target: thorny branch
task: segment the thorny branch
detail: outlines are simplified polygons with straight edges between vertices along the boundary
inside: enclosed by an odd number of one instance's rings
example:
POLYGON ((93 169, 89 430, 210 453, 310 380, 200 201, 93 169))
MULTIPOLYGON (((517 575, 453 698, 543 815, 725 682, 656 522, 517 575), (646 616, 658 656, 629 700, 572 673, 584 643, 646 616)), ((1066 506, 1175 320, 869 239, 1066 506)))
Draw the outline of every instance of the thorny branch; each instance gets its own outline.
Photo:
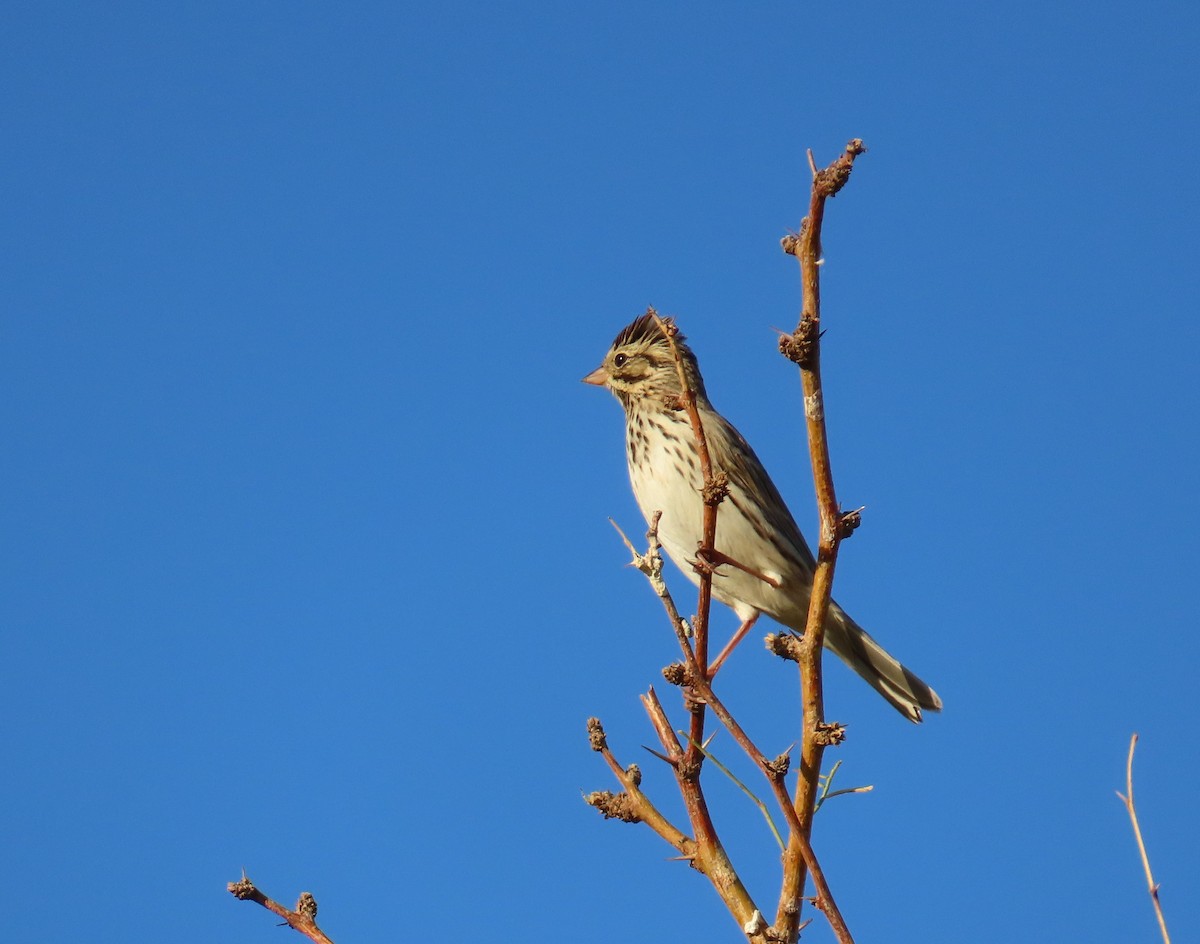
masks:
MULTIPOLYGON (((817 892, 817 901, 841 940, 852 940, 787 791, 785 777, 788 769, 787 754, 771 759, 760 750, 715 693, 709 674, 703 671, 686 636, 677 628, 677 635, 685 660, 683 666, 671 666, 664 670, 667 680, 684 688, 688 703, 694 706, 693 714, 708 706, 767 780, 788 823, 791 837, 799 835, 800 854, 812 874, 817 892)), ((652 688, 649 695, 657 709, 650 714, 667 754, 665 759, 675 767, 691 818, 698 813, 706 818, 710 815, 698 777, 700 767, 689 764, 688 755, 683 755, 652 688), (694 804, 702 809, 693 811, 694 804)), ((644 556, 634 552, 635 563, 651 580, 673 625, 680 626, 677 608, 665 583, 657 583, 651 575, 660 573, 662 564, 657 537, 657 515, 648 530, 649 549, 644 556)), ((728 904, 735 917, 741 917, 738 906, 754 908, 748 896, 728 904)), ((722 862, 727 862, 724 850, 718 848, 715 853, 722 862)), ((688 749, 694 748, 703 756, 703 747, 694 741, 688 749)), ((609 762, 615 772, 621 768, 613 761, 609 762)))
POLYGON ((824 170, 818 170, 809 151, 809 164, 813 174, 809 211, 798 236, 784 239, 783 250, 796 256, 800 266, 802 287, 801 317, 793 334, 780 339, 780 352, 798 364, 801 373, 808 441, 820 521, 820 532, 807 621, 799 652, 804 713, 800 770, 793 803, 801 824, 785 852, 783 880, 775 925, 786 940, 793 940, 799 922, 799 908, 805 880, 806 856, 801 838, 809 839, 818 798, 818 782, 826 743, 823 698, 822 659, 825 625, 839 543, 859 523, 857 512, 848 520, 842 515, 835 493, 826 429, 820 363, 821 312, 820 296, 821 234, 826 200, 836 194, 848 180, 855 158, 867 150, 860 139, 849 141, 842 155, 824 170))
POLYGON ((826 915, 840 943, 853 942, 810 845, 813 812, 819 800, 819 778, 824 747, 844 736, 840 726, 826 724, 823 715, 821 661, 825 619, 838 543, 858 525, 857 512, 842 516, 835 497, 826 435, 819 363, 820 321, 819 273, 821 228, 825 202, 846 184, 855 158, 866 150, 857 138, 833 164, 819 171, 808 156, 813 175, 809 212, 798 235, 784 241, 784 248, 800 260, 803 290, 802 316, 794 333, 781 339, 780 349, 801 368, 807 428, 821 520, 818 560, 805 633, 794 656, 800 664, 804 707, 800 773, 794 797, 787 791, 788 754, 769 760, 757 747, 712 689, 713 667, 708 660, 708 631, 713 569, 720 564, 741 565, 716 551, 718 508, 726 492, 723 473, 713 468, 695 395, 674 338, 676 329, 649 310, 671 347, 682 388, 679 406, 689 413, 703 475, 703 538, 698 550, 699 602, 692 626, 681 617, 661 576, 662 563, 655 516, 648 532, 649 550, 640 555, 622 534, 638 568, 647 576, 664 606, 682 650, 684 662, 663 670, 668 681, 682 687, 690 721, 686 748, 680 742, 652 688, 642 700, 665 753, 652 752, 672 768, 696 837, 691 839, 665 821, 640 791, 640 769, 622 767, 610 753, 598 720, 589 721, 593 749, 601 752, 624 788, 623 794, 591 794, 587 800, 607 815, 647 823, 710 880, 752 944, 794 944, 800 931, 800 905, 807 873, 813 875, 817 907, 826 915), (788 823, 789 837, 785 852, 783 882, 774 925, 769 925, 741 882, 718 839, 699 779, 705 755, 703 738, 705 709, 709 708, 765 776, 788 823))
MULTIPOLYGON (((718 836, 700 780, 701 768, 705 757, 701 741, 705 703, 702 698, 688 697, 689 688, 685 688, 685 704, 689 710, 691 722, 687 747, 681 745, 653 689, 642 700, 665 752, 660 757, 670 765, 696 838, 685 848, 672 842, 692 865, 709 879, 731 913, 743 928, 752 944, 768 944, 766 922, 737 873, 718 836)), ((655 515, 647 532, 648 550, 644 555, 638 553, 622 533, 622 538, 633 554, 635 566, 647 576, 664 606, 684 655, 684 666, 669 666, 663 673, 672 684, 684 684, 688 679, 705 673, 698 672, 699 654, 707 634, 708 608, 706 601, 711 601, 711 573, 700 572, 701 588, 701 605, 692 626, 682 619, 665 582, 661 580, 662 559, 657 530, 660 515, 655 515), (703 592, 708 583, 708 596, 703 592)), ((609 754, 606 758, 615 774, 622 768, 609 754)), ((630 793, 628 781, 618 774, 618 778, 630 793)), ((652 822, 651 828, 668 838, 652 822)), ((593 738, 593 750, 600 750, 593 738)), ((715 505, 713 530, 715 534, 715 505)))

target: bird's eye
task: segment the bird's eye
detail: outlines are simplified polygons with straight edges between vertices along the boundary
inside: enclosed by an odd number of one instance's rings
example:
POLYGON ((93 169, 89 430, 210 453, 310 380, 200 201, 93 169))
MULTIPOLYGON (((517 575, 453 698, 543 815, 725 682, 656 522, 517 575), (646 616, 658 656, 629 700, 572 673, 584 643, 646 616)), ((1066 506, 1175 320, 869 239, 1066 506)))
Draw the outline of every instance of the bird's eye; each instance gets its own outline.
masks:
POLYGON ((614 367, 620 368, 624 366, 628 359, 627 355, 623 353, 617 353, 614 358, 614 367))

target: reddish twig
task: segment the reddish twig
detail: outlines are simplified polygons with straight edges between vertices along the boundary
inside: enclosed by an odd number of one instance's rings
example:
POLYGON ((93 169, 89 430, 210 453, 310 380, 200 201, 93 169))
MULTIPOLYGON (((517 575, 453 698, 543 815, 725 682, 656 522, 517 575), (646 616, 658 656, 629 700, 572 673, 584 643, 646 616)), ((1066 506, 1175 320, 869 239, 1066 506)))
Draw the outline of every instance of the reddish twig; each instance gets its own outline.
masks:
POLYGON ((622 534, 639 570, 646 575, 664 605, 685 660, 664 670, 667 680, 682 687, 691 722, 685 747, 676 735, 653 689, 641 699, 665 753, 652 752, 672 768, 694 832, 693 840, 666 822, 640 790, 640 769, 622 767, 612 755, 598 721, 589 721, 593 749, 602 753, 625 790, 620 794, 592 794, 586 799, 608 816, 647 823, 708 877, 752 944, 794 944, 800 931, 799 911, 806 875, 812 874, 818 907, 825 913, 840 942, 853 942, 809 842, 823 748, 837 739, 841 729, 824 723, 821 687, 821 653, 837 544, 849 529, 838 511, 829 464, 819 369, 819 280, 820 230, 825 200, 844 185, 854 158, 864 150, 856 140, 839 160, 822 171, 815 168, 810 213, 800 234, 787 248, 800 258, 804 287, 802 319, 793 335, 781 340, 781 349, 800 365, 804 380, 805 406, 821 520, 821 533, 806 632, 799 644, 804 706, 800 777, 794 797, 787 791, 788 754, 770 760, 761 752, 714 692, 707 645, 713 570, 723 563, 754 572, 716 551, 718 508, 726 493, 725 477, 712 463, 693 385, 675 340, 676 328, 649 309, 671 350, 682 387, 677 406, 689 414, 703 476, 703 536, 697 551, 698 610, 691 626, 681 617, 663 580, 657 514, 649 524, 647 554, 640 554, 622 534), (784 857, 784 880, 775 925, 769 926, 742 883, 719 840, 700 783, 705 710, 709 707, 767 779, 788 823, 790 834, 784 857))
POLYGON ((228 891, 240 900, 254 901, 282 918, 286 924, 304 935, 317 944, 334 944, 331 940, 316 924, 317 903, 311 894, 307 892, 301 894, 295 910, 289 909, 268 897, 255 886, 244 873, 240 881, 228 883, 228 891))
MULTIPOLYGON (((702 669, 688 638, 680 628, 681 622, 669 589, 650 578, 676 631, 684 658, 683 672, 665 671, 671 681, 691 689, 695 712, 709 707, 767 779, 788 823, 791 837, 806 868, 812 874, 819 908, 825 913, 839 940, 851 940, 848 929, 835 901, 786 786, 787 755, 768 760, 714 692, 709 674, 702 669)), ((699 779, 699 765, 689 762, 690 751, 684 753, 652 688, 642 699, 666 753, 665 759, 675 768, 677 781, 697 837, 693 859, 694 864, 714 882, 731 912, 746 927, 754 925, 753 915, 759 913, 743 886, 717 837, 699 779), (724 878, 720 885, 709 869, 724 878)), ((635 554, 635 564, 649 576, 658 573, 654 561, 659 556, 656 517, 648 532, 650 547, 646 555, 635 554)), ((605 755, 612 769, 625 784, 621 766, 609 755, 605 755)), ((703 756, 700 744, 689 744, 703 756)), ((824 727, 823 734, 827 738, 831 735, 824 727)), ((777 930, 768 929, 764 918, 762 930, 777 930)))
MULTIPOLYGON (((844 526, 834 487, 826 428, 820 365, 821 308, 820 297, 821 232, 826 199, 837 193, 848 179, 855 158, 866 150, 861 140, 852 140, 840 157, 825 169, 818 170, 809 151, 809 163, 813 173, 809 211, 798 236, 784 239, 784 250, 796 256, 801 269, 802 291, 801 319, 792 335, 781 338, 780 350, 800 367, 808 441, 820 521, 817 561, 800 658, 803 704, 803 729, 800 772, 793 803, 801 825, 799 833, 794 831, 784 857, 784 875, 775 925, 785 941, 794 941, 798 933, 799 909, 805 878, 806 861, 805 848, 810 838, 823 754, 826 745, 821 658, 834 569, 844 526)), ((838 939, 844 942, 852 941, 848 933, 838 939)))
POLYGON ((585 796, 585 801, 602 812, 606 817, 622 819, 627 822, 643 822, 680 852, 687 860, 695 856, 695 842, 672 824, 666 818, 640 789, 641 771, 636 765, 622 767, 610 751, 602 724, 597 718, 589 718, 588 723, 589 740, 593 750, 601 754, 625 790, 622 794, 595 792, 585 796))
MULTIPOLYGON (((685 697, 691 715, 686 749, 678 741, 652 688, 643 702, 666 753, 665 758, 672 767, 695 837, 688 856, 695 868, 706 875, 749 939, 757 944, 766 944, 767 922, 753 902, 720 841, 699 779, 705 755, 702 750, 705 708, 704 700, 685 697)), ((661 514, 654 514, 647 532, 648 551, 641 555, 622 533, 622 538, 633 555, 635 566, 646 575, 665 609, 683 653, 686 667, 707 666, 707 643, 712 577, 711 568, 699 568, 699 599, 696 617, 690 626, 683 620, 661 575, 662 560, 657 531, 661 514)), ((698 554, 701 558, 712 558, 715 541, 717 508, 721 499, 693 389, 674 338, 675 329, 650 309, 673 353, 682 388, 681 405, 688 412, 697 442, 704 482, 704 534, 698 554)), ((622 768, 614 761, 609 760, 615 774, 622 768)))
MULTIPOLYGON (((756 765, 769 783, 788 822, 790 832, 789 849, 795 844, 799 850, 798 854, 812 876, 817 895, 815 903, 826 916, 839 940, 852 942, 852 938, 833 896, 809 840, 809 835, 787 791, 785 780, 789 765, 787 754, 769 760, 759 749, 713 691, 710 680, 701 672, 697 663, 693 662, 689 667, 689 681, 696 691, 698 698, 710 707, 738 744, 756 765)), ((773 930, 779 931, 778 922, 773 930)), ((826 738, 830 735, 822 729, 826 738)))
MULTIPOLYGON (((767 926, 738 876, 719 839, 698 778, 705 758, 702 749, 705 716, 703 703, 691 707, 688 743, 683 761, 675 767, 677 781, 695 831, 698 846, 697 865, 706 874, 743 928, 767 926)), ((669 345, 681 385, 680 403, 688 415, 695 439, 703 481, 703 532, 697 556, 707 561, 715 553, 718 507, 725 495, 724 475, 713 468, 705 431, 699 412, 696 393, 675 339, 676 328, 662 319, 654 309, 647 309, 669 345)), ((709 620, 712 598, 712 567, 697 567, 699 579, 698 603, 690 643, 683 635, 677 611, 672 620, 686 658, 707 673, 709 620)), ((759 932, 746 931, 752 938, 759 932)))
POLYGON ((599 792, 585 796, 586 802, 597 808, 607 817, 645 823, 677 849, 692 866, 707 877, 731 913, 744 928, 756 927, 756 931, 746 933, 753 944, 770 944, 762 932, 766 930, 766 923, 737 874, 724 848, 717 838, 698 779, 699 768, 689 763, 672 731, 662 726, 666 718, 652 690, 643 700, 664 746, 677 760, 672 766, 691 821, 696 833, 695 839, 689 838, 669 823, 640 790, 641 773, 637 767, 623 768, 608 749, 606 737, 599 721, 593 718, 587 722, 592 748, 601 753, 624 788, 624 792, 617 795, 599 792))
MULTIPOLYGON (((710 708, 768 780, 792 831, 788 846, 795 845, 800 859, 812 874, 817 893, 817 902, 841 941, 852 940, 810 844, 807 833, 783 781, 788 767, 786 757, 768 761, 717 696, 712 687, 710 668, 702 655, 701 639, 706 637, 708 608, 711 603, 711 569, 700 569, 701 596, 693 640, 688 640, 669 590, 659 577, 661 560, 657 535, 658 515, 654 516, 647 534, 650 545, 646 555, 635 554, 635 564, 649 576, 675 630, 687 668, 680 682, 694 692, 692 714, 693 723, 685 756, 675 765, 678 782, 696 832, 698 855, 711 847, 715 860, 732 870, 716 835, 699 781, 700 765, 704 756, 697 734, 696 717, 702 718, 705 705, 710 708)), ((718 474, 712 470, 693 389, 672 335, 667 334, 683 389, 682 403, 691 405, 690 413, 705 476, 705 539, 699 551, 715 562, 731 562, 709 542, 715 541, 717 507, 722 497, 718 474)), ((746 923, 735 904, 744 908, 752 905, 748 898, 729 906, 745 927, 746 923)), ((678 741, 665 739, 660 729, 660 739, 670 755, 678 741)), ((665 715, 655 723, 658 729, 665 720, 665 715)), ((670 327, 659 319, 665 333, 670 327)))
MULTIPOLYGON (((662 319, 652 307, 647 310, 666 339, 671 350, 682 389, 681 404, 688 414, 695 438, 703 482, 702 493, 704 497, 702 541, 697 553, 706 560, 715 554, 718 506, 724 497, 724 491, 713 469, 705 431, 699 413, 696 394, 686 370, 675 339, 676 328, 662 319)), ((699 663, 708 667, 708 627, 711 604, 712 575, 711 568, 699 568, 699 595, 696 619, 693 627, 695 656, 699 663)), ((703 737, 703 713, 694 713, 690 744, 699 745, 703 737)), ((689 746, 688 751, 699 764, 703 757, 694 746, 689 746)))

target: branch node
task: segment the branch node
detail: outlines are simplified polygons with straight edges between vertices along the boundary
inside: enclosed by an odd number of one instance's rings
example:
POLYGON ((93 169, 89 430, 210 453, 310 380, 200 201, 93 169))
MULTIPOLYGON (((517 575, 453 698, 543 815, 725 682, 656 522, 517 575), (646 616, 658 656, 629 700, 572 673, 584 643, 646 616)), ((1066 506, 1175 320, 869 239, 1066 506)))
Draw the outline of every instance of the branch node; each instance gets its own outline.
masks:
POLYGON ((769 776, 777 780, 783 780, 786 776, 790 767, 790 752, 785 752, 780 754, 771 761, 767 762, 766 766, 769 776))
POLYGON ((681 690, 681 696, 684 704, 685 710, 692 714, 698 714, 702 712, 706 706, 707 702, 702 694, 691 684, 685 684, 681 690))
POLYGON ((797 663, 801 661, 802 639, 790 633, 771 633, 766 636, 764 640, 767 649, 779 658, 797 663))
POLYGON ((866 506, 843 513, 839 519, 838 528, 838 536, 839 540, 843 540, 849 537, 862 523, 862 512, 866 506))
POLYGON ((788 359, 795 363, 802 369, 811 370, 813 365, 817 349, 817 343, 822 333, 819 328, 819 321, 809 313, 805 313, 794 331, 791 335, 783 334, 779 340, 779 351, 788 359))
POLYGON ((300 894, 295 911, 315 923, 318 907, 315 897, 311 893, 306 891, 300 894))
POLYGON ((698 779, 701 768, 701 764, 699 760, 695 760, 689 759, 687 755, 681 757, 677 766, 677 775, 680 780, 688 782, 694 782, 698 779))
POLYGON ((701 491, 705 504, 715 506, 720 504, 729 493, 728 476, 723 472, 717 472, 710 481, 705 483, 701 491))
POLYGON ((634 803, 627 793, 613 793, 609 791, 595 791, 583 797, 586 803, 596 809, 607 819, 617 819, 623 822, 632 823, 638 823, 642 821, 634 803))
POLYGON ((834 746, 842 744, 846 737, 845 726, 837 722, 821 722, 816 725, 815 734, 816 742, 822 746, 834 746))
POLYGON ((755 908, 749 920, 744 923, 742 929, 744 934, 748 936, 753 936, 759 934, 767 929, 767 923, 761 912, 755 908))

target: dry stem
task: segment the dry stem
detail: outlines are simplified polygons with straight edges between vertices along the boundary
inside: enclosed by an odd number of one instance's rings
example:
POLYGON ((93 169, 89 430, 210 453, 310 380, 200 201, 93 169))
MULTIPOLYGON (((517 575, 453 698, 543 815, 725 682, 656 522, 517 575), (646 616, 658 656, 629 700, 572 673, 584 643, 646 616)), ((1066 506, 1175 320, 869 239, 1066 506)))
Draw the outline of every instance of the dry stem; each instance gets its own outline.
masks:
POLYGON ((1135 732, 1131 738, 1127 762, 1127 788, 1125 794, 1117 793, 1123 802, 1128 812, 1139 851, 1148 886, 1148 888, 1162 936, 1165 944, 1171 944, 1158 893, 1159 886, 1154 879, 1139 824, 1134 803, 1133 782, 1133 759, 1138 736, 1135 732))

